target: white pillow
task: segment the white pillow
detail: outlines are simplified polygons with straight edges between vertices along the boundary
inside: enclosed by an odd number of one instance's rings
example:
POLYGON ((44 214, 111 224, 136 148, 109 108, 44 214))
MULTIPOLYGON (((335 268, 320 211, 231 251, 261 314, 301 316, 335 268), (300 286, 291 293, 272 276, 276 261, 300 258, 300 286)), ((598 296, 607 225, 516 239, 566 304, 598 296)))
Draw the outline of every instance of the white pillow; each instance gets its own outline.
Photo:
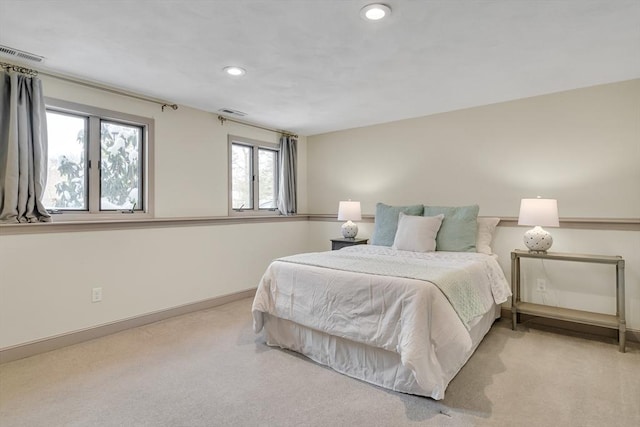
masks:
POLYGON ((501 218, 477 218, 477 223, 478 227, 477 229, 476 250, 478 253, 482 253, 490 255, 494 252, 492 252, 491 243, 493 238, 493 234, 501 218))
POLYGON ((431 217, 406 215, 400 211, 399 215, 398 226, 392 248, 400 250, 419 252, 431 252, 436 250, 436 237, 442 223, 444 216, 443 214, 431 217))

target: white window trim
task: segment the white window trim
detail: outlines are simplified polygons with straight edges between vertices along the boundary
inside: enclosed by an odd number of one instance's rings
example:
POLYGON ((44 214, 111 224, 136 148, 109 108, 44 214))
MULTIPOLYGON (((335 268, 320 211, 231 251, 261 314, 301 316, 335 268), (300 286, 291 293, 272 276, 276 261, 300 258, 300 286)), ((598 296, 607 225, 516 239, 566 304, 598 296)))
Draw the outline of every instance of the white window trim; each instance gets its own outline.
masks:
MULTIPOLYGON (((131 212, 125 211, 99 211, 92 205, 90 200, 87 201, 88 211, 62 211, 52 212, 52 221, 91 221, 141 219, 150 219, 154 217, 154 153, 154 135, 155 120, 151 118, 128 114, 49 97, 45 97, 46 110, 55 111, 89 117, 89 120, 101 119, 144 127, 144 138, 142 151, 143 155, 143 210, 131 212)), ((89 194, 99 191, 99 180, 95 176, 88 180, 89 194)), ((88 170, 88 174, 95 174, 97 169, 88 170)), ((92 160, 98 160, 94 153, 92 160)), ((93 147, 89 146, 90 153, 93 147)), ((94 132, 97 127, 93 126, 94 132)), ((99 132, 99 126, 96 131, 99 132)))
MULTIPOLYGON (((259 180, 255 179, 253 182, 254 205, 252 209, 246 209, 238 210, 232 208, 233 204, 232 195, 232 148, 234 143, 249 146, 255 148, 262 148, 276 151, 278 154, 276 167, 278 167, 280 158, 280 148, 278 144, 261 141, 229 134, 228 137, 228 212, 229 216, 280 216, 281 214, 277 208, 273 209, 259 209, 259 203, 255 201, 259 199, 258 194, 259 180)), ((254 154, 252 162, 257 158, 257 154, 254 154)), ((257 163, 252 165, 257 168, 257 163)))

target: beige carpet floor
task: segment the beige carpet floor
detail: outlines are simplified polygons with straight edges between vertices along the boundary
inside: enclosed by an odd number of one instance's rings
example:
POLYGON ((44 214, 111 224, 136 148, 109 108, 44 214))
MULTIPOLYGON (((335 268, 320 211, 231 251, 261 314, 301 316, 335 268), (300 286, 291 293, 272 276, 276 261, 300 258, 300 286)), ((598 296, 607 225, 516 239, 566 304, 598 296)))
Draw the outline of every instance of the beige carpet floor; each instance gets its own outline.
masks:
POLYGON ((506 320, 497 322, 469 361, 451 383, 442 401, 388 391, 344 376, 288 351, 268 347, 251 330, 250 298, 219 307, 182 316, 36 356, 0 365, 0 426, 438 426, 640 426, 640 346, 632 342, 626 354, 619 353, 614 344, 521 327, 513 332, 506 320))

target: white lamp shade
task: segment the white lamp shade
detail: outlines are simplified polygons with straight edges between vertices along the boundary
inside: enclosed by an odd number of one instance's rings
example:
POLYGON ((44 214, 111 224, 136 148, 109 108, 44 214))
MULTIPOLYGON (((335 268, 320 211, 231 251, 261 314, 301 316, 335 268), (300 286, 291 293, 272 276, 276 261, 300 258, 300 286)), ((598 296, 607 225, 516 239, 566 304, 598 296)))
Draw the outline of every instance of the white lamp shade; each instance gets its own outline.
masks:
POLYGON ((361 220, 361 207, 359 201, 340 201, 339 204, 338 216, 338 220, 343 220, 347 221, 350 220, 361 220))
POLYGON ((533 199, 522 199, 521 202, 518 223, 518 225, 537 226, 559 227, 559 221, 557 204, 557 200, 553 199, 546 199, 537 198, 533 199))

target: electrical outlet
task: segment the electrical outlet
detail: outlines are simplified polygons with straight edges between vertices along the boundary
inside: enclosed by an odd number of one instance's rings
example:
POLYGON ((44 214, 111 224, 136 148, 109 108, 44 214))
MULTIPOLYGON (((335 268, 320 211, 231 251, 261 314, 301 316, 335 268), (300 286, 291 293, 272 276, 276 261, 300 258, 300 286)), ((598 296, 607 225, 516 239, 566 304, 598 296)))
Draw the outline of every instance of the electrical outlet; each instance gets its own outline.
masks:
POLYGON ((94 303, 103 301, 102 300, 102 287, 92 288, 92 302, 94 303))
POLYGON ((538 278, 536 284, 536 290, 540 292, 545 292, 546 290, 546 280, 542 278, 538 278))

